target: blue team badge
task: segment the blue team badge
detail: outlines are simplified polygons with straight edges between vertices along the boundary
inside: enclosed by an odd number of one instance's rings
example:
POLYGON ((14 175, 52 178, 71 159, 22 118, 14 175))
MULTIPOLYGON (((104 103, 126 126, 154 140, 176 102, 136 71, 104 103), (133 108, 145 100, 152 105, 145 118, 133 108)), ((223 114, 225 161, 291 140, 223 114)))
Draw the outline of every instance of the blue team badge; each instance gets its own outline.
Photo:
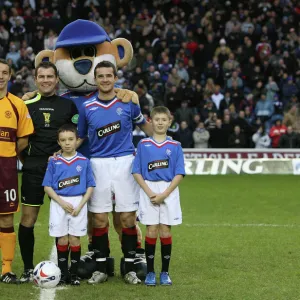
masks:
POLYGON ((166 149, 166 153, 168 157, 169 156, 171 155, 171 151, 168 147, 168 149, 166 149))
POLYGON ((116 112, 119 116, 122 115, 123 111, 124 110, 120 107, 119 106, 116 110, 116 112))
POLYGON ((81 172, 82 171, 82 167, 79 165, 77 165, 76 168, 77 172, 81 172))

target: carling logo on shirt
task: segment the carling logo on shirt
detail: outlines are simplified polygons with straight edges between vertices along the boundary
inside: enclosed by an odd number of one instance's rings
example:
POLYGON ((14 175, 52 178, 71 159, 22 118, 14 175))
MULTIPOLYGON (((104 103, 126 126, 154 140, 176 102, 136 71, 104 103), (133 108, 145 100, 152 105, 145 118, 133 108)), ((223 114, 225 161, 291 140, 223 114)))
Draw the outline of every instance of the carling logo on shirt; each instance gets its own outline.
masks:
POLYGON ((102 138, 108 136, 117 132, 121 130, 121 123, 120 121, 116 121, 116 122, 111 123, 102 127, 98 129, 97 130, 97 135, 100 140, 102 138))
POLYGON ((159 169, 168 168, 169 166, 169 159, 165 159, 163 160, 159 160, 148 163, 148 171, 150 172, 154 170, 159 169))
POLYGON ((59 190, 72 186, 79 185, 80 183, 80 176, 78 175, 76 176, 70 177, 59 181, 58 184, 58 190, 59 190))

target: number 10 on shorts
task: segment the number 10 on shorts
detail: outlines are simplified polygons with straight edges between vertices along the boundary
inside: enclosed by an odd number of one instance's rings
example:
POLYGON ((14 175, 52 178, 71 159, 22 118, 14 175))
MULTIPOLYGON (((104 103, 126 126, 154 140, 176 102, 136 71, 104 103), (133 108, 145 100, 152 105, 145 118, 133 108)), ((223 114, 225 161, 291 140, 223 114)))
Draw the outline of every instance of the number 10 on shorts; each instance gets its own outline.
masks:
POLYGON ((16 191, 15 189, 11 189, 9 190, 5 190, 4 193, 6 196, 6 200, 7 202, 14 201, 15 201, 17 196, 16 191))

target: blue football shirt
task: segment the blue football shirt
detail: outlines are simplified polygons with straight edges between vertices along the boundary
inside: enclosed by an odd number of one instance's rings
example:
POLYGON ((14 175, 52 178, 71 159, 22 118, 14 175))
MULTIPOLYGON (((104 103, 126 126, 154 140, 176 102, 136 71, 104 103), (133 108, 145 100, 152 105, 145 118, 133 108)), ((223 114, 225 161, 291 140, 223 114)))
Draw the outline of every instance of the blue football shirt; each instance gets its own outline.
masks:
POLYGON ((91 157, 98 157, 102 158, 109 157, 118 157, 133 154, 135 150, 132 140, 132 134, 133 124, 140 125, 145 123, 145 120, 142 114, 139 106, 131 102, 127 103, 124 103, 116 97, 109 101, 101 101, 97 96, 97 99, 92 99, 88 101, 84 102, 79 112, 78 130, 80 138, 85 138, 88 134, 89 140, 91 157))
POLYGON ((180 143, 169 138, 167 138, 164 142, 158 143, 152 138, 145 138, 140 141, 137 148, 137 152, 133 164, 132 174, 141 174, 144 180, 153 181, 162 181, 171 182, 176 175, 185 175, 184 162, 184 158, 182 148, 180 143))
POLYGON ((52 158, 49 161, 42 185, 52 187, 55 192, 59 195, 64 196, 76 196, 85 194, 88 187, 94 187, 96 186, 91 168, 90 161, 79 153, 76 153, 76 155, 69 159, 66 158, 59 154, 56 159, 52 158))
MULTIPOLYGON (((90 99, 96 99, 97 97, 98 91, 95 91, 91 93, 84 95, 82 93, 78 93, 69 91, 60 95, 63 97, 67 99, 70 99, 76 105, 78 112, 82 108, 82 104, 86 101, 90 99)), ((88 138, 86 138, 78 149, 78 151, 84 155, 84 156, 89 158, 90 156, 89 146, 89 142, 88 138)))

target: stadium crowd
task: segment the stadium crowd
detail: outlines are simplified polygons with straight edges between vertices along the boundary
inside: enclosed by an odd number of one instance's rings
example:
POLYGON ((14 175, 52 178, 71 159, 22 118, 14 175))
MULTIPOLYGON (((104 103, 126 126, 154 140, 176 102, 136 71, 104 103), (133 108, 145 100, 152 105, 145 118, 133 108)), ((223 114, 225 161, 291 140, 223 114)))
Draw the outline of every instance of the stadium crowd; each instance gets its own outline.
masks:
MULTIPOLYGON (((145 1, 133 0, 88 0, 84 1, 72 0, 0 0, 0 57, 8 60, 14 72, 9 86, 9 92, 20 97, 28 91, 35 90, 34 79, 34 60, 37 53, 43 49, 53 50, 60 30, 68 23, 79 18, 91 20, 104 27, 111 39, 122 37, 132 42, 135 55, 129 66, 124 67, 118 71, 118 85, 123 88, 133 89, 139 95, 142 111, 147 116, 154 105, 166 105, 173 114, 173 122, 168 134, 181 142, 183 148, 253 148, 300 148, 300 113, 299 109, 300 81, 300 0, 250 0, 246 1, 190 0, 149 0, 145 1)), ((135 143, 145 135, 137 128, 134 132, 135 143)), ((60 86, 61 92, 65 88, 60 86)))

